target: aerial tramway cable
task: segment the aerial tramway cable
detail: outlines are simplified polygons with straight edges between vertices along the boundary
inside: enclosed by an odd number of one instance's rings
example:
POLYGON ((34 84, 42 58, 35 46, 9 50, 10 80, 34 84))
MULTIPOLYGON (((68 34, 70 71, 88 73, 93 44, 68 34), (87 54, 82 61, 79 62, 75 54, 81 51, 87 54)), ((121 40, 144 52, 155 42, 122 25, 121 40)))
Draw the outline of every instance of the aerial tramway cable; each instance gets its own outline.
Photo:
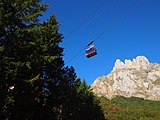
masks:
POLYGON ((136 2, 129 8, 128 9, 125 13, 120 16, 112 23, 103 30, 105 31, 102 31, 96 38, 95 36, 94 42, 102 36, 105 32, 109 30, 115 25, 119 23, 122 19, 128 15, 130 14, 128 13, 131 13, 134 9, 142 0, 136 0, 136 2))
POLYGON ((124 18, 131 13, 134 9, 134 7, 135 9, 137 5, 141 3, 139 2, 142 2, 142 0, 135 0, 137 1, 133 4, 131 4, 133 5, 129 7, 131 8, 128 8, 126 12, 117 18, 117 19, 104 29, 104 31, 102 31, 99 35, 95 37, 95 39, 88 44, 86 45, 88 46, 86 46, 82 49, 69 60, 65 63, 67 64, 73 60, 75 58, 82 52, 91 44, 93 44, 93 42, 97 41, 105 32, 111 29, 114 25, 118 23, 124 18))
POLYGON ((81 23, 76 26, 70 33, 68 33, 64 39, 66 40, 67 39, 76 31, 82 27, 86 22, 87 24, 87 22, 89 19, 97 16, 97 14, 99 14, 103 9, 108 8, 116 2, 118 0, 105 0, 102 4, 95 9, 90 15, 83 19, 81 23))

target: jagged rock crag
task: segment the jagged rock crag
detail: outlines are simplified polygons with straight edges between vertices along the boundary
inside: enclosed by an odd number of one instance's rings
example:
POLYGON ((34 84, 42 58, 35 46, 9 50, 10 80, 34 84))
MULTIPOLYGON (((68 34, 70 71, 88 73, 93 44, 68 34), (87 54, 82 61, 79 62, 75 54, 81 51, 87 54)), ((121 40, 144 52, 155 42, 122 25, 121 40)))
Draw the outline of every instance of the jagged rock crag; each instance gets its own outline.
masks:
POLYGON ((99 96, 104 96, 108 98, 109 99, 113 98, 116 96, 132 97, 130 96, 138 97, 150 100, 160 100, 160 64, 156 63, 150 63, 146 57, 142 56, 139 56, 132 60, 125 60, 125 62, 124 63, 118 59, 116 60, 115 65, 112 71, 106 76, 102 76, 96 79, 92 85, 91 86, 92 91, 99 96))

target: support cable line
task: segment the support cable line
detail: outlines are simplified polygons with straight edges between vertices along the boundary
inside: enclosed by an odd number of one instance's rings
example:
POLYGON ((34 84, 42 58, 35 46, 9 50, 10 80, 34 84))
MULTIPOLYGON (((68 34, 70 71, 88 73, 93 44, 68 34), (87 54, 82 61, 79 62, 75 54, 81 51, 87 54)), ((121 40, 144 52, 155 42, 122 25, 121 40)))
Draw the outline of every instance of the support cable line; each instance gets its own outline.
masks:
POLYGON ((66 64, 70 62, 74 59, 82 52, 89 46, 92 44, 94 43, 92 42, 94 42, 100 38, 105 32, 110 30, 111 28, 117 24, 123 19, 131 13, 142 1, 143 0, 135 0, 137 1, 133 3, 132 6, 131 6, 126 10, 127 11, 123 13, 125 14, 123 14, 117 18, 117 19, 104 29, 104 31, 102 31, 99 35, 95 37, 95 39, 88 44, 86 45, 88 46, 86 46, 82 49, 69 60, 66 62, 66 64))
POLYGON ((129 7, 127 11, 116 19, 116 20, 104 29, 104 31, 103 31, 96 37, 95 37, 94 41, 95 41, 101 37, 105 32, 110 30, 111 28, 117 24, 123 19, 131 13, 138 5, 138 3, 139 5, 142 0, 138 0, 130 7, 129 7))
POLYGON ((67 64, 73 60, 75 58, 86 49, 87 46, 86 46, 82 49, 69 60, 64 64, 67 64))
POLYGON ((90 15, 83 19, 81 23, 79 24, 67 35, 66 36, 64 39, 68 39, 73 33, 79 29, 90 19, 96 16, 98 15, 96 14, 98 14, 103 10, 106 8, 108 8, 116 2, 118 0, 110 0, 112 1, 109 0, 105 0, 102 4, 95 9, 90 15), (109 1, 110 3, 107 2, 109 1))

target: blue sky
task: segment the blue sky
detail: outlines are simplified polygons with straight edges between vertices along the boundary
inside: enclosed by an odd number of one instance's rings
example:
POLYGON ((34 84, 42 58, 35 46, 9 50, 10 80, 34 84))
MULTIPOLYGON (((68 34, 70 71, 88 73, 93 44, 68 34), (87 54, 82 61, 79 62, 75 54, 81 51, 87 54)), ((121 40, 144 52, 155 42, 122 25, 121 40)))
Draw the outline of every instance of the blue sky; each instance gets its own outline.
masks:
POLYGON ((54 13, 57 19, 60 24, 59 32, 63 34, 64 38, 61 45, 64 49, 64 60, 68 66, 73 66, 78 76, 86 80, 87 84, 91 85, 96 78, 100 76, 107 75, 112 69, 116 60, 119 59, 123 61, 126 59, 132 59, 140 55, 144 55, 148 58, 150 62, 155 62, 160 63, 160 0, 142 0, 127 14, 126 14, 129 10, 135 4, 137 0, 45 0, 45 2, 49 4, 49 8, 43 15, 42 20, 46 20, 50 15, 54 13), (85 57, 85 50, 81 51, 88 43, 95 39, 97 38, 94 44, 97 50, 98 54, 95 56, 89 59, 85 57), (105 30, 109 25, 113 26, 109 29, 105 30), (99 37, 98 37, 104 30, 106 32, 99 37), (119 19, 119 18, 124 15, 123 19, 119 19), (74 56, 78 54, 75 58, 74 56), (72 60, 68 62, 71 58, 72 60))

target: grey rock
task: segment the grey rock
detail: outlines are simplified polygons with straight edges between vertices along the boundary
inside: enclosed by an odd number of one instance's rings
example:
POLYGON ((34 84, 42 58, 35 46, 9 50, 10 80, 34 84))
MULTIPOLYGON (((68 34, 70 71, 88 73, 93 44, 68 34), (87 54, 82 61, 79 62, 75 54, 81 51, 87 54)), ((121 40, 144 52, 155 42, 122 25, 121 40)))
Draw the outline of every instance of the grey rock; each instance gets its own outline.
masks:
POLYGON ((92 91, 97 95, 100 96, 104 96, 110 99, 114 98, 116 96, 132 97, 130 96, 138 97, 150 100, 160 100, 160 64, 156 63, 150 63, 146 57, 142 56, 139 56, 132 60, 125 60, 125 62, 123 62, 118 59, 116 60, 115 65, 113 68, 113 69, 108 75, 99 77, 95 80, 91 86, 92 91))

